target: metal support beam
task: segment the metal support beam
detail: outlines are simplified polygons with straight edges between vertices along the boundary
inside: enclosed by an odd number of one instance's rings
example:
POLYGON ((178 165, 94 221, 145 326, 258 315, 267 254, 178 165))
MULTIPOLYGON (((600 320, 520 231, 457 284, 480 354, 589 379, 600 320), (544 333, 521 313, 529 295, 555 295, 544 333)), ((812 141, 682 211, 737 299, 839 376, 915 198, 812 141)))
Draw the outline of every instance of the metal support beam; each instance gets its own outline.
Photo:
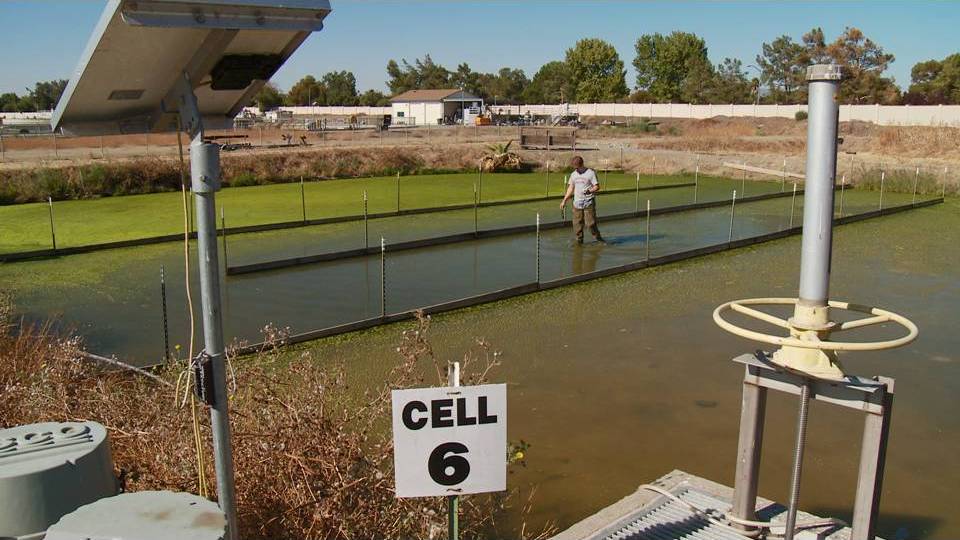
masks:
POLYGON ((758 488, 760 463, 766 407, 767 389, 744 380, 735 479, 735 486, 732 509, 734 516, 748 520, 756 520, 755 508, 758 488))
POLYGON ((886 377, 878 377, 876 381, 884 385, 882 405, 882 412, 878 414, 868 414, 865 419, 858 478, 853 517, 851 540, 874 540, 876 521, 879 509, 887 445, 888 443, 894 393, 894 379, 886 377))

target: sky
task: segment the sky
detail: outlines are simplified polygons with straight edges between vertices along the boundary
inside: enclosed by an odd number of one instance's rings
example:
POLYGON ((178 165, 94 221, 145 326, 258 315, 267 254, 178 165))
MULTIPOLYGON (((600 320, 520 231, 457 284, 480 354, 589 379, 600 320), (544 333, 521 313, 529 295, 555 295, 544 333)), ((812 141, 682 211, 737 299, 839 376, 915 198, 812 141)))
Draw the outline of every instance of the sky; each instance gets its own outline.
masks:
MULTIPOLYGON (((542 0, 469 2, 354 0, 330 0, 333 8, 322 32, 313 34, 272 80, 285 91, 303 75, 346 69, 356 75, 360 92, 369 88, 386 91, 386 66, 388 59, 417 59, 429 53, 435 61, 451 69, 464 60, 475 71, 494 71, 502 67, 520 67, 531 78, 543 63, 561 58, 578 39, 597 36, 615 45, 627 69, 627 84, 633 88, 635 77, 631 64, 636 40, 641 34, 679 30, 695 33, 706 40, 711 61, 717 65, 726 57, 741 58, 749 77, 762 44, 786 33, 799 41, 801 34, 819 25, 830 42, 848 26, 856 26, 896 58, 887 73, 903 88, 909 85, 911 67, 918 61, 941 58, 960 51, 957 25, 960 20, 960 1, 765 2, 553 1, 542 0)), ((0 0, 0 50, 5 51, 0 69, 0 91, 22 93, 36 81, 69 78, 107 0, 0 0)))

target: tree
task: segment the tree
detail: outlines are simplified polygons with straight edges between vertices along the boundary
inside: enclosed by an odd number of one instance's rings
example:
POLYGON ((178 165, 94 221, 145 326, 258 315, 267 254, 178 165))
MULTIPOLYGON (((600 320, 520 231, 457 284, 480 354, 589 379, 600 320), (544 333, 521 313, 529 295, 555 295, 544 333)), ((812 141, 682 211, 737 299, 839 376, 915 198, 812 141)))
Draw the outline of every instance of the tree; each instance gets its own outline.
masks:
POLYGON ((658 33, 642 35, 635 44, 636 55, 633 64, 637 71, 636 85, 637 89, 647 91, 657 102, 686 102, 695 103, 705 101, 704 92, 713 77, 713 68, 709 61, 705 41, 694 34, 683 32, 674 32, 666 36, 658 33))
POLYGON ((782 35, 770 43, 762 43, 762 53, 756 57, 756 61, 761 70, 761 82, 769 87, 769 97, 775 102, 801 102, 805 95, 805 69, 809 64, 807 48, 793 41, 791 37, 782 35))
POLYGON ((468 64, 465 62, 458 65, 457 70, 451 74, 450 79, 451 86, 480 96, 482 92, 479 73, 473 71, 468 64))
POLYGON ((739 59, 725 58, 723 62, 717 67, 708 89, 707 96, 709 103, 749 103, 759 89, 759 80, 749 81, 742 68, 742 63, 739 59))
POLYGON ((254 103, 262 113, 275 108, 283 104, 285 99, 284 94, 272 83, 268 83, 264 85, 254 98, 254 103))
POLYGON ((355 77, 353 73, 348 71, 335 71, 327 73, 323 76, 320 84, 323 88, 323 100, 318 104, 333 106, 353 106, 358 104, 359 100, 355 77))
POLYGON ((451 86, 451 72, 439 64, 435 64, 428 53, 423 60, 416 59, 413 65, 402 59, 402 66, 392 59, 388 61, 387 71, 389 78, 387 84, 394 95, 413 89, 434 89, 447 88, 451 86))
POLYGON ((527 103, 538 103, 551 104, 564 103, 573 99, 575 92, 571 81, 567 64, 561 61, 551 61, 541 67, 524 90, 521 99, 527 103))
POLYGON ((614 46, 600 39, 593 38, 579 40, 574 47, 566 51, 566 63, 575 85, 575 99, 579 102, 614 102, 628 95, 623 64, 614 46))
POLYGON ((942 61, 934 60, 923 61, 914 65, 911 71, 911 83, 908 93, 904 95, 904 102, 911 104, 923 104, 927 105, 942 104, 960 104, 960 52, 945 57, 942 61))
POLYGON ((311 75, 307 75, 292 86, 285 99, 287 106, 308 106, 318 102, 325 102, 325 88, 311 75))
POLYGON ((844 67, 844 81, 840 89, 840 100, 844 103, 876 103, 891 104, 899 102, 899 90, 892 78, 881 76, 895 58, 893 54, 884 53, 883 48, 868 38, 858 28, 848 27, 837 39, 826 47, 826 55, 835 63, 844 67))
POLYGON ((0 112, 17 112, 19 99, 15 93, 10 92, 0 95, 0 112))
POLYGON ((389 98, 381 92, 376 90, 370 89, 359 96, 359 104, 363 106, 376 107, 381 107, 390 106, 389 98))

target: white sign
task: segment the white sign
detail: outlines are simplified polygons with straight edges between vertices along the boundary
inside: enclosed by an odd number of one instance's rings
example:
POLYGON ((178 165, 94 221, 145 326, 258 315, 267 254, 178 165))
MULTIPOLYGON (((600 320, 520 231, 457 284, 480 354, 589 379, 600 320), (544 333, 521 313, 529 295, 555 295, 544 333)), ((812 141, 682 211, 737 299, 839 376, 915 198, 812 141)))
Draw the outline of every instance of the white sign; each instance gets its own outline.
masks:
POLYGON ((506 384, 394 390, 392 394, 392 407, 396 493, 396 497, 422 497, 502 491, 506 489, 506 419, 507 415, 506 384))

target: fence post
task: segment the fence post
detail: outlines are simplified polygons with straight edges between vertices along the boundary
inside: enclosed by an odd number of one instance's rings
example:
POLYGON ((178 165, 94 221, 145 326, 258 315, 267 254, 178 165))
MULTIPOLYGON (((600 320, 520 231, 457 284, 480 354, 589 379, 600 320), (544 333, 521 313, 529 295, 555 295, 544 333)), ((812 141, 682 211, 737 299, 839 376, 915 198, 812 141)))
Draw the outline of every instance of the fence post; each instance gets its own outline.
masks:
POLYGON ((916 205, 916 199, 918 187, 919 178, 920 166, 916 167, 915 179, 913 189, 912 205, 916 205))
POLYGON ((482 162, 478 167, 478 205, 482 200, 482 162))
POLYGON ((841 185, 839 205, 839 217, 843 218, 843 204, 845 185, 845 173, 841 179, 841 185))
POLYGON ((101 134, 99 137, 100 155, 101 159, 105 158, 104 146, 103 141, 103 137, 101 134))
POLYGON ((699 174, 700 170, 699 159, 698 155, 698 163, 696 164, 695 171, 694 195, 693 200, 694 203, 697 203, 698 199, 698 194, 699 174))
POLYGON ((363 190, 363 214, 364 234, 365 244, 364 242, 365 250, 369 248, 369 241, 368 218, 368 201, 367 190, 363 190))
POLYGON ((882 213, 883 207, 883 198, 885 179, 885 171, 881 171, 881 181, 880 188, 879 205, 879 209, 882 213))
POLYGON ((397 171, 396 176, 396 192, 397 202, 396 200, 397 214, 399 214, 401 208, 400 199, 400 173, 401 172, 397 171))
POLYGON ((635 203, 635 213, 639 215, 639 203, 640 181, 640 174, 637 170, 636 176, 636 180, 635 203))
POLYGON ((475 182, 473 185, 474 219, 474 231, 475 237, 479 237, 478 230, 478 210, 477 185, 475 182))
POLYGON ((386 271, 385 262, 385 239, 381 236, 381 307, 381 318, 385 318, 386 314, 386 280, 385 269, 386 271))
POLYGON ((785 188, 786 172, 786 157, 784 157, 783 162, 782 174, 781 185, 781 190, 779 191, 783 192, 785 188))
POLYGON ((164 342, 164 362, 169 361, 170 357, 167 303, 165 279, 165 268, 161 264, 160 275, 161 303, 162 311, 163 336, 164 342))
POLYGON ((536 282, 539 284, 541 280, 540 277, 541 273, 540 256, 540 245, 541 241, 540 232, 540 213, 536 213, 536 282))
POLYGON ((548 160, 547 163, 546 177, 545 184, 545 197, 549 197, 549 181, 550 167, 550 163, 548 160))
POLYGON ((652 158, 652 164, 653 162, 652 169, 652 176, 655 176, 656 174, 656 157, 655 154, 652 158))
POLYGON ((56 238, 55 233, 54 214, 52 201, 52 197, 48 197, 48 202, 49 216, 51 239, 52 247, 54 252, 58 251, 57 250, 56 238))
POLYGON ((646 261, 650 261, 651 223, 651 201, 648 199, 646 203, 646 225, 645 248, 645 253, 646 261))
POLYGON ((737 191, 734 189, 731 203, 731 207, 728 238, 728 243, 731 243, 732 241, 734 227, 735 213, 735 204, 737 191))
POLYGON ((942 181, 941 198, 945 198, 945 194, 946 184, 948 172, 948 167, 945 166, 944 169, 943 177, 942 181))
POLYGON ((227 245, 227 231, 225 225, 224 207, 221 205, 220 213, 222 244, 223 251, 224 255, 224 271, 226 274, 226 269, 228 268, 227 245))
POLYGON ((54 132, 53 134, 52 132, 54 151, 56 160, 57 159, 59 159, 59 153, 57 141, 56 132, 54 132))
MULTIPOLYGON (((448 540, 459 540, 459 495, 447 495, 448 507, 448 540)), ((459 362, 453 362, 448 364, 448 386, 453 387, 460 387, 460 366, 459 362)))
POLYGON ((621 143, 619 150, 619 156, 620 170, 623 171, 624 169, 623 151, 624 149, 623 145, 621 143))
POLYGON ((303 176, 301 174, 300 179, 300 190, 302 211, 302 215, 303 223, 306 224, 307 222, 307 217, 305 201, 305 189, 303 176))
POLYGON ((793 228, 795 208, 795 204, 797 188, 797 184, 795 181, 793 184, 793 194, 791 200, 791 206, 789 222, 789 228, 793 228))
POLYGON ((741 188, 740 192, 742 197, 746 196, 745 195, 745 190, 746 170, 747 162, 743 160, 743 164, 741 188))

